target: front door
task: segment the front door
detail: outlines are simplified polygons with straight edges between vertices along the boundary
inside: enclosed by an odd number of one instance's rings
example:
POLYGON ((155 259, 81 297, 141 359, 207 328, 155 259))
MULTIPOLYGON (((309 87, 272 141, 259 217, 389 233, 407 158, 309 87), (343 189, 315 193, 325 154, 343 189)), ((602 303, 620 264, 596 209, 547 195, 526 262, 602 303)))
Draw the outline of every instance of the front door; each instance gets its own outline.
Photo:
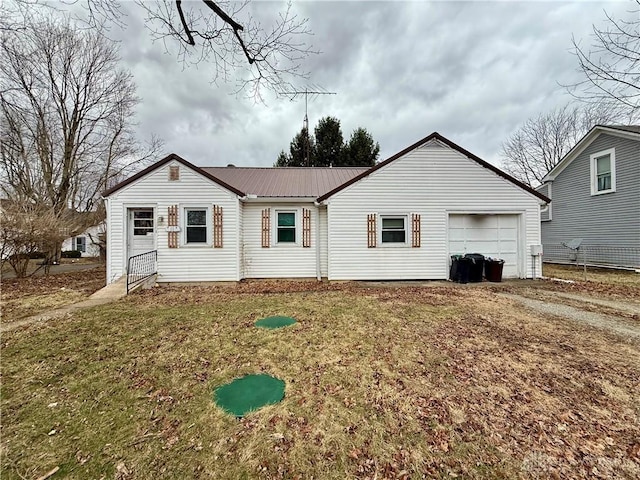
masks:
POLYGON ((140 254, 155 250, 155 233, 154 208, 130 208, 128 211, 128 242, 127 240, 128 254, 127 258, 140 254))

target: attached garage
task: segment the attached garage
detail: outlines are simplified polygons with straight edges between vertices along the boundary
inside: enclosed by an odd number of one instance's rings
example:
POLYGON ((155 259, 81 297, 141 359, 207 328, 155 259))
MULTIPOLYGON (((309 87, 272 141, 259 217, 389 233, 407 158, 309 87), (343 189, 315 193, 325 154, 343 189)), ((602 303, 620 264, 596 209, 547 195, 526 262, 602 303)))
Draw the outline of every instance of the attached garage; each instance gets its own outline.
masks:
POLYGON ((503 278, 515 278, 520 276, 518 266, 519 252, 519 227, 521 215, 517 214, 449 214, 448 226, 448 243, 450 255, 472 253, 479 253, 487 257, 503 259, 505 263, 503 269, 503 278))

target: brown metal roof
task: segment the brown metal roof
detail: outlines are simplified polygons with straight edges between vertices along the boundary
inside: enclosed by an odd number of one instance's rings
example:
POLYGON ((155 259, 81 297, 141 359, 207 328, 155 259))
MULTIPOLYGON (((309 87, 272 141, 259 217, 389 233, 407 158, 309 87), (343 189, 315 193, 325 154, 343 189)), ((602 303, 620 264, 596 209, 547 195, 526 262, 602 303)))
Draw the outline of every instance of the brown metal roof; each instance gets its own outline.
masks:
POLYGON ((281 167, 275 168, 263 167, 201 167, 202 170, 225 183, 232 186, 248 195, 255 195, 261 197, 310 197, 315 198, 332 190, 368 170, 366 167, 281 167))

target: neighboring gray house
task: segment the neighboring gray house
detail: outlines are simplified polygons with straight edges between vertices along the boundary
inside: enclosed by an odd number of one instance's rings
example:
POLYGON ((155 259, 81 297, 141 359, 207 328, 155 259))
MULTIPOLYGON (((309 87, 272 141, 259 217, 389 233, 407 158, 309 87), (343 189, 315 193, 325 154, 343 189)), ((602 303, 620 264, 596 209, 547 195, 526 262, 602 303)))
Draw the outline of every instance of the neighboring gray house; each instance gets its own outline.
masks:
POLYGON ((552 199, 551 205, 541 214, 541 227, 545 261, 558 262, 567 262, 577 260, 581 264, 585 257, 588 264, 640 268, 640 126, 594 126, 543 179, 543 184, 536 190, 552 199), (564 246, 575 239, 581 239, 580 251, 576 252, 564 246))

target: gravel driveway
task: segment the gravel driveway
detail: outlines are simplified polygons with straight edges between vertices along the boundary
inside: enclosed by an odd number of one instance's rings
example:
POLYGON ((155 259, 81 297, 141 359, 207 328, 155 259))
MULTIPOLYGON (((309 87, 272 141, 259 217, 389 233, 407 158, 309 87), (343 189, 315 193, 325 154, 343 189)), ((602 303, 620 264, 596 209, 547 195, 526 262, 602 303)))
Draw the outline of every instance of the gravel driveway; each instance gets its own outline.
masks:
MULTIPOLYGON (((501 293, 500 296, 525 305, 527 307, 539 312, 588 324, 597 328, 608 330, 616 333, 625 337, 640 340, 640 324, 625 320, 623 317, 602 314, 588 311, 560 303, 538 300, 519 295, 513 294, 501 293)), ((628 311, 635 308, 633 305, 621 304, 615 306, 621 310, 628 311)), ((592 299, 583 298, 584 302, 600 303, 596 299, 592 299)), ((640 313, 639 311, 631 313, 640 313)), ((574 298, 578 296, 572 295, 574 298)))

